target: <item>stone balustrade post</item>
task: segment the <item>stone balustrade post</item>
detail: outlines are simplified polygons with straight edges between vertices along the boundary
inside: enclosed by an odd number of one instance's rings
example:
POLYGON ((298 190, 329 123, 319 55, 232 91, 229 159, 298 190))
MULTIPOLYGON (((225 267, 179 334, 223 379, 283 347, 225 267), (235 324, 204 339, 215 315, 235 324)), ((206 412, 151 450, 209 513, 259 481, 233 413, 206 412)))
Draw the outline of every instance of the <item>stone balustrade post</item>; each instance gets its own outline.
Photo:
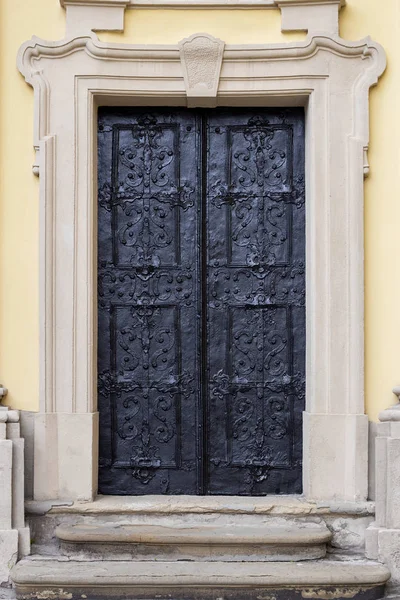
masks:
POLYGON ((0 588, 10 586, 9 575, 11 569, 18 559, 30 554, 30 535, 29 528, 25 526, 24 499, 24 440, 20 436, 19 412, 0 405, 0 588))
POLYGON ((366 552, 367 558, 378 560, 386 564, 391 572, 391 579, 387 589, 391 598, 400 600, 400 386, 392 391, 399 398, 399 403, 387 409, 379 414, 380 422, 377 426, 377 435, 375 443, 375 478, 376 510, 375 521, 366 531, 366 552))

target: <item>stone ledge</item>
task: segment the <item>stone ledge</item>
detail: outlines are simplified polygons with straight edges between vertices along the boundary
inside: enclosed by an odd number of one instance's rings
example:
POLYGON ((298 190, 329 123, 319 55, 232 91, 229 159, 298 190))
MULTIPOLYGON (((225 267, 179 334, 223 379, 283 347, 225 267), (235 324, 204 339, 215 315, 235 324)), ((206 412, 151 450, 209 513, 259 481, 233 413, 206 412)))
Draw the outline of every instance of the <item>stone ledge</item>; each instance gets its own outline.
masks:
POLYGON ((25 506, 26 512, 30 514, 43 515, 48 513, 55 514, 115 515, 128 514, 210 514, 214 513, 229 514, 309 516, 307 515, 327 515, 331 514, 340 515, 371 516, 375 514, 375 504, 371 502, 313 502, 297 496, 270 496, 257 498, 208 496, 209 497, 181 496, 123 496, 99 496, 92 502, 72 502, 67 500, 41 501, 26 501, 25 506))

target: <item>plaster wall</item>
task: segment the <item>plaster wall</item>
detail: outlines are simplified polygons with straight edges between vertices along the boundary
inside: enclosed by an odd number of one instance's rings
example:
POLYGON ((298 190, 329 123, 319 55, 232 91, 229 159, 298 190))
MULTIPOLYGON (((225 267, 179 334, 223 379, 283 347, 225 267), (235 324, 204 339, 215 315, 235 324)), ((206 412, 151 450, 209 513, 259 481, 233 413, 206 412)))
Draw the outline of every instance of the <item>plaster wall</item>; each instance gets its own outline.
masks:
MULTIPOLYGON (((57 0, 3 0, 0 4, 0 68, 2 87, 0 98, 0 290, 0 381, 10 389, 8 403, 18 409, 37 410, 39 402, 38 393, 39 354, 38 349, 38 183, 30 168, 34 160, 32 145, 33 93, 14 67, 18 47, 34 34, 45 39, 60 39, 64 36, 65 16, 57 0)), ((400 312, 397 305, 400 294, 400 262, 397 256, 397 229, 400 218, 399 140, 400 134, 400 52, 397 45, 400 32, 400 5, 397 0, 387 0, 379 4, 374 0, 348 0, 348 5, 341 13, 341 36, 347 39, 359 39, 368 35, 383 44, 388 56, 388 68, 378 87, 371 93, 371 144, 370 155, 371 174, 366 183, 365 223, 366 265, 366 397, 367 411, 371 420, 376 420, 379 412, 393 402, 391 388, 400 382, 397 343, 400 332, 400 312)), ((281 34, 279 12, 271 10, 135 10, 127 11, 125 34, 100 34, 101 40, 134 43, 175 43, 197 31, 205 31, 231 44, 270 43, 303 39, 303 34, 281 34)))

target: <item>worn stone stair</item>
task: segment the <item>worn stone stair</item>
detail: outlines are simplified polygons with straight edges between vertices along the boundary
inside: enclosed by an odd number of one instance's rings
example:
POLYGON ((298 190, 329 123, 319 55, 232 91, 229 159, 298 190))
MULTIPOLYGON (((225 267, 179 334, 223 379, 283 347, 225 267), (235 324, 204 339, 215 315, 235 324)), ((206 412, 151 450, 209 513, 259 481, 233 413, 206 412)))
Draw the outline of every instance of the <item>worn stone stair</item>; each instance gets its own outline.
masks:
POLYGON ((182 560, 235 562, 244 561, 271 561, 275 562, 313 560, 325 557, 327 544, 333 536, 324 523, 302 522, 275 522, 271 524, 265 523, 258 526, 230 526, 218 527, 202 524, 169 527, 164 525, 109 523, 61 525, 56 530, 56 536, 60 541, 61 553, 71 558, 78 559, 86 558, 116 560, 148 560, 167 561, 182 560))
POLYGON ((292 562, 245 562, 151 561, 74 561, 64 557, 50 557, 32 556, 19 562, 11 573, 16 587, 17 597, 21 600, 36 599, 69 600, 107 598, 128 598, 132 600, 201 600, 222 598, 226 600, 302 600, 306 599, 337 600, 378 600, 384 597, 384 586, 389 577, 389 570, 380 563, 360 560, 327 560, 292 562))
POLYGON ((28 507, 34 555, 19 562, 11 573, 19 600, 93 600, 109 598, 134 600, 381 600, 390 573, 384 565, 364 559, 364 530, 374 520, 371 505, 320 504, 293 497, 240 498, 176 497, 99 497, 92 503, 31 503, 28 507))

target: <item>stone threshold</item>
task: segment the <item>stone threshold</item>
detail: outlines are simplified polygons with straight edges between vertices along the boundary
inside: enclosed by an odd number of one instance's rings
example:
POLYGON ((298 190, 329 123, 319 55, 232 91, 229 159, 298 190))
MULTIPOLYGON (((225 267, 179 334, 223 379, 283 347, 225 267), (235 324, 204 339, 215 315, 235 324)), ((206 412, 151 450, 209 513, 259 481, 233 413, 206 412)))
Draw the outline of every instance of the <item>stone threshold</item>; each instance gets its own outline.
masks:
POLYGON ((57 514, 115 515, 132 514, 208 514, 212 513, 229 514, 303 516, 336 514, 360 516, 375 515, 375 502, 365 502, 329 501, 325 502, 309 500, 301 496, 234 497, 230 496, 105 496, 98 495, 93 502, 74 502, 67 500, 26 501, 25 509, 28 514, 43 515, 48 513, 57 514))

